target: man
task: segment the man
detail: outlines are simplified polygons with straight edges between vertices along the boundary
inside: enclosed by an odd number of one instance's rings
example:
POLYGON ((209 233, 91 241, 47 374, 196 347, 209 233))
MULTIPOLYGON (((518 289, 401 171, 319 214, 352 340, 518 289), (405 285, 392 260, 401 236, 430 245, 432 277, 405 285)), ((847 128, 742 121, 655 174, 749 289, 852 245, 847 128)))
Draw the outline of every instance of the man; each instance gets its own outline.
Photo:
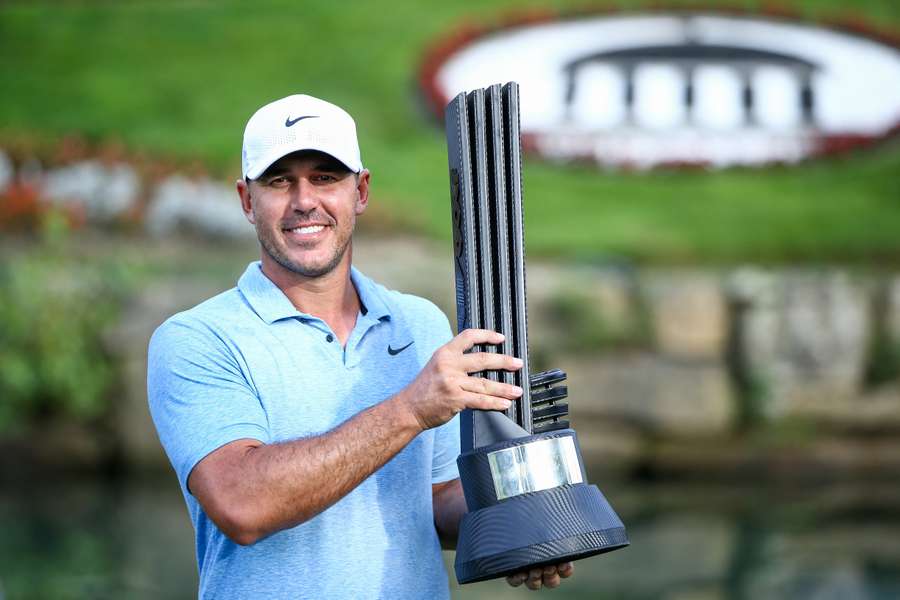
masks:
MULTIPOLYGON (((243 179, 236 183, 245 217, 255 226, 261 247, 261 261, 250 264, 236 287, 164 322, 150 341, 148 378, 150 408, 162 443, 178 475, 195 529, 201 598, 440 598, 449 595, 440 552, 441 542, 452 548, 465 504, 455 464, 460 444, 456 416, 464 408, 503 410, 523 391, 517 387, 467 375, 487 369, 518 370, 521 360, 494 353, 465 353, 475 344, 498 344, 501 334, 470 329, 453 338, 446 317, 429 301, 384 289, 352 267, 352 232, 368 203, 370 174, 361 164, 354 120, 339 107, 309 96, 294 95, 261 107, 248 122, 243 139, 243 179)), ((511 585, 555 586, 573 570, 568 564, 509 577, 511 585)))

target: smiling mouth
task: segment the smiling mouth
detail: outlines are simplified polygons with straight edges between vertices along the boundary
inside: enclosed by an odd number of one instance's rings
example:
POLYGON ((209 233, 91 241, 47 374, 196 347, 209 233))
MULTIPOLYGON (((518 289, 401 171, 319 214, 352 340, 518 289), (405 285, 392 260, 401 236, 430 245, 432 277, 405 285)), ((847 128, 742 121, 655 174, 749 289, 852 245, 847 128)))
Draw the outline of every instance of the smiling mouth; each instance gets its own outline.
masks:
POLYGON ((286 229, 284 230, 292 233, 305 234, 314 234, 324 230, 325 226, 323 225, 307 225, 294 228, 286 229))

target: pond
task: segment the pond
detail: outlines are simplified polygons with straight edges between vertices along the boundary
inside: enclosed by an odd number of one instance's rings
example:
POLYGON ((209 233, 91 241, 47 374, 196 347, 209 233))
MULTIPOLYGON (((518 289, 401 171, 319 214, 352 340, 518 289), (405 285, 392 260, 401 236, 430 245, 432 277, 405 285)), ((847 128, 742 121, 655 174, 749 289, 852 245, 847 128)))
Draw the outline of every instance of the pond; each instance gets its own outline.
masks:
MULTIPOLYGON (((575 576, 552 594, 559 598, 672 599, 900 599, 900 483, 785 485, 640 483, 595 478, 628 527, 632 545, 627 549, 577 562, 575 576)), ((0 599, 195 598, 197 581, 191 528, 174 477, 117 481, 47 481, 18 486, 5 483, 0 491, 0 599)), ((510 588, 503 582, 493 581, 452 588, 453 598, 475 600, 529 597, 527 590, 510 588)), ((448 565, 452 565, 453 553, 445 553, 448 565)))

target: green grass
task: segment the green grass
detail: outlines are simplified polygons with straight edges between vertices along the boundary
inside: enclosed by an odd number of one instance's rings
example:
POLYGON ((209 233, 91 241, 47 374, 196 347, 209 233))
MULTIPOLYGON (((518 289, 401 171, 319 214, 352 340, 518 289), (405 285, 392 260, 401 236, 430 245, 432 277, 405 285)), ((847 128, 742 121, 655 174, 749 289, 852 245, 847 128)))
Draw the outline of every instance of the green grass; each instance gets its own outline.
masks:
MULTIPOLYGON (((375 220, 416 228, 441 239, 450 235, 445 146, 442 129, 422 106, 415 84, 415 73, 427 45, 465 20, 488 23, 513 8, 584 6, 583 0, 544 3, 503 0, 427 3, 404 0, 396 2, 199 2, 84 2, 8 3, 0 7, 0 78, 5 84, 0 100, 0 139, 23 135, 46 144, 74 131, 96 142, 118 140, 134 151, 181 160, 199 159, 224 176, 239 173, 239 147, 244 121, 262 102, 299 91, 320 95, 346 107, 358 120, 365 163, 373 173, 375 220)), ((860 262, 877 260, 895 263, 900 256, 900 146, 894 142, 872 152, 785 169, 706 172, 603 173, 583 167, 559 167, 528 159, 525 168, 526 214, 529 253, 593 260, 609 256, 649 262, 826 261, 860 262)), ((854 2, 854 10, 878 26, 900 30, 900 6, 891 0, 854 2)), ((846 3, 836 0, 806 0, 796 4, 797 10, 814 18, 846 14, 846 3)), ((758 2, 730 3, 753 7, 758 2)))

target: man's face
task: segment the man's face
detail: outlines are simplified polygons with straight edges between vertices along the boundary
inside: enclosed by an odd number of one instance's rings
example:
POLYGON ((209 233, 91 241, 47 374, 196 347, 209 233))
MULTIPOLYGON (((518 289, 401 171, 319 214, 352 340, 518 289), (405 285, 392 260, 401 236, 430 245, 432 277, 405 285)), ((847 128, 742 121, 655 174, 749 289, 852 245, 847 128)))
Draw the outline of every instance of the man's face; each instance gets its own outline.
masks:
POLYGON ((367 205, 369 173, 365 170, 358 175, 350 171, 341 163, 327 154, 311 151, 304 151, 287 155, 272 165, 257 179, 247 183, 239 180, 238 189, 246 217, 255 226, 262 249, 263 270, 269 275, 289 277, 294 274, 309 278, 320 277, 333 271, 337 266, 351 259, 348 253, 357 215, 361 214, 367 205))

